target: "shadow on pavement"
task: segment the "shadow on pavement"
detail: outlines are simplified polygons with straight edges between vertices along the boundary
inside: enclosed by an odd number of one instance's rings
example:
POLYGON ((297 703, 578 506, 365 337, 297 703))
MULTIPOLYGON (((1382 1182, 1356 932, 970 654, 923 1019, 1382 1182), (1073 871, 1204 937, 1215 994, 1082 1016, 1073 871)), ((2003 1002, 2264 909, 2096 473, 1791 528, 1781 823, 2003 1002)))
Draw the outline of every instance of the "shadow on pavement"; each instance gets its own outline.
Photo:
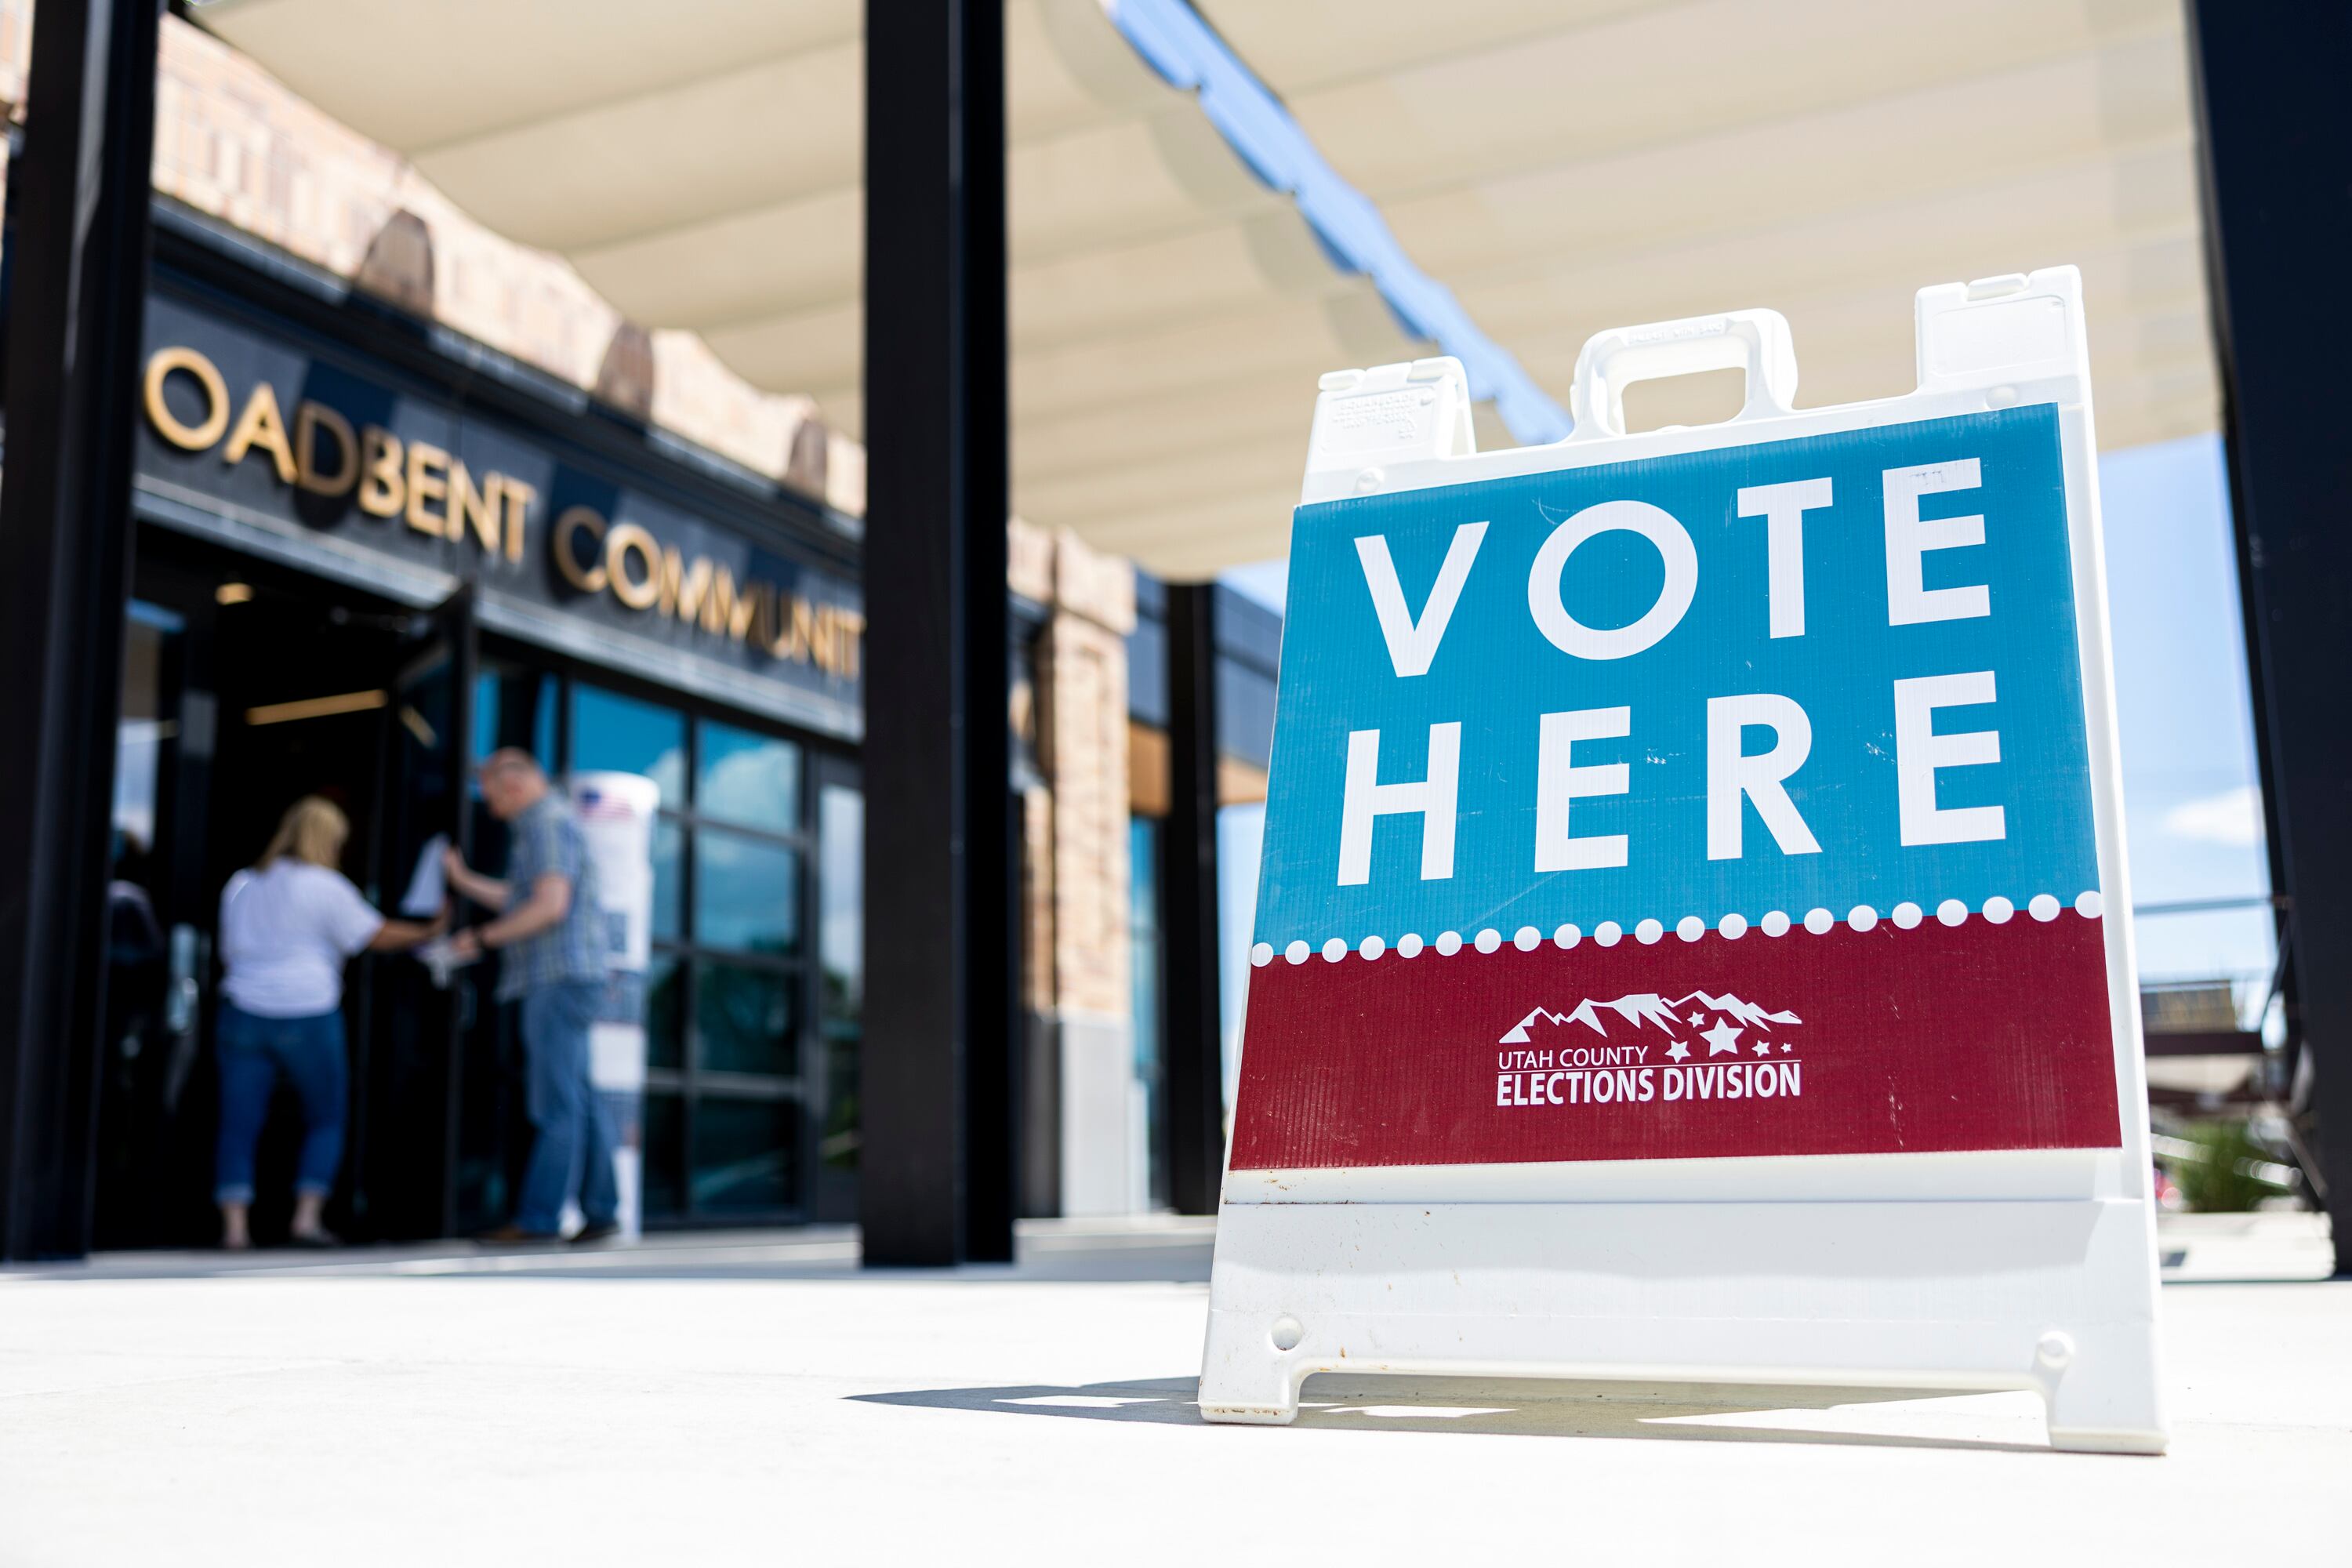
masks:
MULTIPOLYGON (((1558 1383, 1507 1384, 1426 1379, 1310 1378, 1294 1427, 1314 1429, 1444 1431, 1475 1434, 1807 1444, 2025 1453, 2052 1451, 2045 1443, 1917 1432, 1853 1430, 1739 1422, 1737 1416, 1794 1412, 1824 1412, 1848 1406, 1982 1397, 1930 1390, 1558 1383)), ((1195 1405, 1196 1378, 1180 1376, 1060 1387, 1042 1385, 926 1390, 848 1396, 856 1403, 1129 1423, 1204 1426, 1195 1405)), ((1931 1407, 1899 1413, 1910 1425, 1931 1426, 1951 1417, 1931 1407)), ((1870 1415, 1855 1414, 1852 1425, 1868 1422, 1870 1415)))

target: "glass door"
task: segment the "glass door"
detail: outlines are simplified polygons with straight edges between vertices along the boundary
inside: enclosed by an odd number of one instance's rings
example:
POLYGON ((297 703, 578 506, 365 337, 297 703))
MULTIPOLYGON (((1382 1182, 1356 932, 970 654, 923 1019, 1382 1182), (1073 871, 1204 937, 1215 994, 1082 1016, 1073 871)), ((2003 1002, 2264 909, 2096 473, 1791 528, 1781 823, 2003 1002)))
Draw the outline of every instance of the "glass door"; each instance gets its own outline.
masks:
MULTIPOLYGON (((445 986, 425 964, 401 956, 363 964, 352 1044, 352 1076, 364 1088, 347 1156, 355 1232, 383 1238, 425 1238, 457 1234, 463 1219, 459 1205, 458 1136, 468 1033, 490 1013, 482 965, 457 973, 445 986)), ((471 589, 462 589, 441 607, 415 618, 403 637, 383 712, 378 773, 384 792, 371 850, 368 880, 395 914, 422 859, 446 841, 478 859, 470 808, 471 711, 478 652, 471 589)))
POLYGON ((199 1244, 210 1240, 209 1162, 210 1100, 196 1074, 209 952, 202 879, 204 801, 213 752, 215 702, 190 679, 192 652, 203 631, 183 606, 139 597, 129 605, 117 731, 111 847, 105 915, 106 996, 103 1012, 94 1215, 99 1247, 199 1244))
POLYGON ((815 1123, 808 1210, 811 1220, 849 1223, 856 1218, 860 1138, 860 1063, 862 1049, 864 900, 863 894, 864 799, 857 764, 847 758, 827 755, 815 760, 816 966, 816 1044, 809 1113, 815 1123))
POLYGON ((831 1064, 855 1058, 858 828, 854 776, 783 733, 576 679, 569 684, 562 729, 570 770, 635 773, 657 785, 650 959, 646 979, 646 1087, 643 1124, 645 1216, 649 1226, 776 1224, 848 1215, 854 1207, 855 1079, 831 1064), (845 831, 850 847, 849 874, 835 879, 830 870, 845 831), (839 947, 845 931, 854 944, 845 958, 839 947))

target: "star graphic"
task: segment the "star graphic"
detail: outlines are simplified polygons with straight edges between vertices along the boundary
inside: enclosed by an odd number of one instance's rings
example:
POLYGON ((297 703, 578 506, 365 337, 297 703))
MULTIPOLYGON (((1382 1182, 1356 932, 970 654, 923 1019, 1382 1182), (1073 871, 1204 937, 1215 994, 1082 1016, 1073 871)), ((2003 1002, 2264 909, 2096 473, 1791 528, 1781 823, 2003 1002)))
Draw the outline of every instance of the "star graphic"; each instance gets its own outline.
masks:
POLYGON ((1790 1044, 1784 1043, 1780 1047, 1783 1054, 1788 1054, 1793 1050, 1793 1046, 1790 1044))
POLYGON ((1709 1043, 1709 1056, 1736 1052, 1738 1039, 1743 1029, 1723 1021, 1711 1030, 1705 1031, 1703 1036, 1709 1043))
POLYGON ((1694 1029, 1701 1028, 1706 1023, 1706 1016, 1703 1011, 1694 1010, 1687 1021, 1694 1029))
POLYGON ((1678 1040, 1670 1041, 1666 1055, 1672 1061, 1680 1062, 1685 1059, 1690 1053, 1690 1048, 1686 1044, 1678 1040))
POLYGON ((1769 1057, 1771 1053, 1773 1047, 1771 1042, 1766 1041, 1759 1041, 1755 1047, 1756 1054, 1759 1057, 1769 1057))

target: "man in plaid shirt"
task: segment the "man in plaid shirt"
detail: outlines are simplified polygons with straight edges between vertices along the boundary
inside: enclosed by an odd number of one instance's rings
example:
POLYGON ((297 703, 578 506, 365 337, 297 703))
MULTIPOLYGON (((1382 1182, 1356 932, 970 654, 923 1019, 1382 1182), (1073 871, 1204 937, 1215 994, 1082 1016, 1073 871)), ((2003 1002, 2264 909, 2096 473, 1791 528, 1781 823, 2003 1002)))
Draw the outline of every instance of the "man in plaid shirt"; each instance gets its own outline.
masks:
POLYGON ((478 773, 486 805, 511 828, 507 878, 499 881, 470 870, 453 846, 444 858, 447 879, 459 892, 500 913, 488 923, 461 931, 452 941, 453 956, 467 962, 491 949, 502 952, 499 1000, 520 1000, 527 1068, 527 1112, 536 1133, 514 1218, 481 1239, 506 1243, 558 1240, 562 1207, 576 1186, 584 1225, 572 1239, 576 1245, 602 1240, 616 1232, 617 1194, 611 1120, 590 1079, 589 1034, 605 985, 605 956, 594 871, 579 822, 529 752, 509 747, 485 760, 478 773))

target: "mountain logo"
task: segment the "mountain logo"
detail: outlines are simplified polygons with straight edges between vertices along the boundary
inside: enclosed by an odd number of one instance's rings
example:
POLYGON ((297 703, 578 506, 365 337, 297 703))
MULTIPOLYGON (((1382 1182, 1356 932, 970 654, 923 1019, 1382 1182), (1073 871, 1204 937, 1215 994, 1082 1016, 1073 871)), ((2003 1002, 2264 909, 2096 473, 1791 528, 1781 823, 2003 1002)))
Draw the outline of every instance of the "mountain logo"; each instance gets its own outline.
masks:
MULTIPOLYGON (((1561 1037, 1554 1033, 1579 1025, 1607 1039, 1613 1025, 1619 1031, 1655 1028, 1667 1037, 1666 1057, 1676 1063, 1687 1058, 1692 1048, 1686 1038, 1706 1041, 1707 1056, 1738 1053, 1743 1033, 1769 1036, 1773 1026, 1800 1026, 1802 1020, 1791 1011, 1769 1009, 1729 994, 1717 995, 1699 990, 1672 1000, 1655 993, 1629 994, 1611 1000, 1583 999, 1564 1012, 1538 1006, 1532 1009, 1498 1039, 1500 1045, 1527 1046, 1541 1037, 1557 1042, 1561 1037)), ((1771 1054, 1773 1044, 1760 1037, 1752 1046, 1759 1057, 1771 1054)))

